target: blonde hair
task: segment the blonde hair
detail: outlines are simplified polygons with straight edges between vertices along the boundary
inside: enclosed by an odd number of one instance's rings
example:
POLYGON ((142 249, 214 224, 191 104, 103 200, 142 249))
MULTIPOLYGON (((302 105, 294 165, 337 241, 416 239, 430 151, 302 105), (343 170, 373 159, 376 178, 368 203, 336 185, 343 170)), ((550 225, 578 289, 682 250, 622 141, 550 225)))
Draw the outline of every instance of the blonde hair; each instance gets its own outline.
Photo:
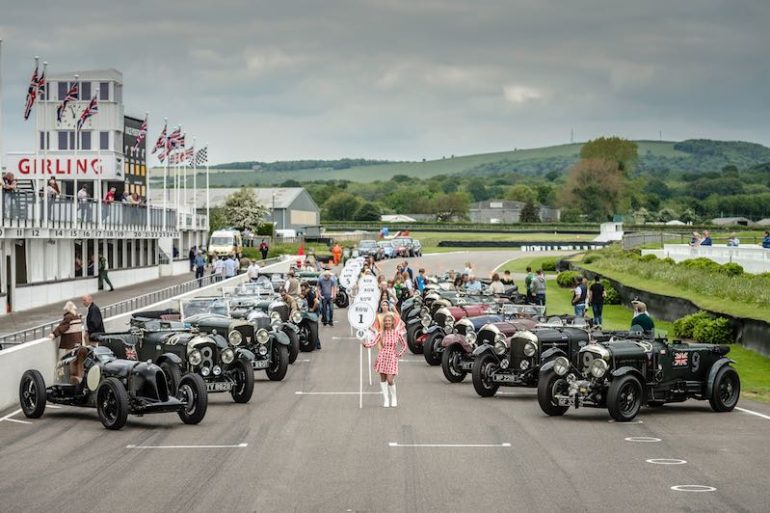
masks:
POLYGON ((68 312, 73 314, 74 315, 78 315, 78 310, 76 305, 71 301, 67 301, 64 306, 63 308, 64 312, 68 312))

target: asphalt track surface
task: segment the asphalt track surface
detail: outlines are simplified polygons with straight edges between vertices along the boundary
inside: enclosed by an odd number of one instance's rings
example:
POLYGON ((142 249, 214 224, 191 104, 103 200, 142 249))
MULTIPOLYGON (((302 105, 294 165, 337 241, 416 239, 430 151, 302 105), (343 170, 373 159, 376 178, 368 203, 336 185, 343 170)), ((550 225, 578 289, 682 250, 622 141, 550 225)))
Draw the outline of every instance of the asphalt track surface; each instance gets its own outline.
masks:
MULTIPOLYGON (((207 417, 197 426, 184 426, 175 415, 131 417, 125 429, 113 433, 102 428, 94 410, 68 408, 48 409, 41 419, 29 420, 18 414, 0 422, 0 512, 282 512, 465 512, 488 511, 525 512, 766 512, 770 510, 770 406, 743 401, 738 405, 766 416, 742 412, 714 414, 706 402, 691 401, 655 409, 644 408, 636 423, 611 423, 605 410, 583 409, 555 419, 544 416, 537 404, 534 389, 505 389, 494 398, 478 398, 467 378, 463 384, 447 384, 439 367, 428 367, 421 356, 407 353, 400 364, 397 408, 382 408, 378 385, 364 384, 363 409, 359 409, 359 345, 351 334, 343 312, 337 311, 335 328, 321 328, 323 351, 300 355, 283 382, 274 383, 259 374, 254 396, 248 405, 234 404, 226 394, 211 395, 207 417), (679 491, 671 488, 696 484, 709 491, 679 491), (649 463, 656 459, 682 460, 671 464, 649 463)), ((443 254, 420 259, 432 271, 461 267, 468 254, 443 254)), ((507 253, 472 253, 472 258, 481 275, 506 259, 507 253)))

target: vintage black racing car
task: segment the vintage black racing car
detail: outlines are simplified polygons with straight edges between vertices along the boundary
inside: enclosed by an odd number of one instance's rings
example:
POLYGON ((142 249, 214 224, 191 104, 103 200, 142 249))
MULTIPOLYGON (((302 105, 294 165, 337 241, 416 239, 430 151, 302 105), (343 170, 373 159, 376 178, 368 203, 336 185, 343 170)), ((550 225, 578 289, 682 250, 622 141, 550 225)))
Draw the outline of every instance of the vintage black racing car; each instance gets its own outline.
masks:
POLYGON ((27 418, 38 418, 43 415, 47 402, 64 405, 96 408, 100 420, 107 429, 115 430, 120 429, 126 424, 128 414, 139 415, 158 413, 177 413, 185 424, 197 424, 204 418, 207 408, 207 394, 205 384, 200 376, 193 374, 181 376, 176 393, 169 394, 165 373, 160 367, 152 363, 119 359, 106 347, 81 346, 65 354, 57 364, 56 382, 47 388, 42 375, 38 370, 27 370, 22 377, 19 390, 21 409, 27 418))
POLYGON ((729 346, 705 344, 670 343, 664 339, 645 339, 641 337, 589 344, 581 348, 574 362, 565 354, 558 354, 542 365, 538 387, 538 402, 545 413, 552 416, 562 415, 570 408, 588 407, 607 408, 611 417, 617 421, 629 421, 636 417, 643 405, 660 406, 666 403, 681 402, 691 398, 709 401, 713 410, 719 412, 731 411, 738 403, 740 392, 740 381, 738 373, 731 365, 734 361, 728 358, 729 346))

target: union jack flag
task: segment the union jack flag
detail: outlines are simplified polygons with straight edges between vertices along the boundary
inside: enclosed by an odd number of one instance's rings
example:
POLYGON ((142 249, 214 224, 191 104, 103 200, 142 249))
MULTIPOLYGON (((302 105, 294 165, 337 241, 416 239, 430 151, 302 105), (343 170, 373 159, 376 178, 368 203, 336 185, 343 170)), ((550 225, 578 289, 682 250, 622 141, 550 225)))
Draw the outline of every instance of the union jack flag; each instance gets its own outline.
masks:
POLYGON ((68 104, 74 101, 78 101, 79 91, 79 83, 75 81, 69 89, 65 97, 57 108, 57 122, 61 123, 64 112, 68 104))
POLYGON ((146 136, 147 131, 148 121, 147 116, 146 116, 140 128, 139 133, 137 137, 136 142, 133 148, 135 150, 137 150, 144 140, 146 136))
MULTIPOLYGON (((164 149, 158 154, 158 158, 161 163, 163 163, 168 155, 168 151, 164 149)), ((171 163, 171 159, 169 159, 169 163, 171 163)))
POLYGON ((36 60, 36 65, 32 76, 30 81, 26 98, 26 101, 24 113, 24 119, 28 120, 35 102, 38 93, 39 85, 38 68, 38 64, 36 60))
POLYGON ((47 86, 47 81, 45 76, 47 63, 44 63, 43 73, 41 75, 38 80, 38 86, 37 84, 38 92, 38 96, 43 99, 45 99, 47 86))
POLYGON ((80 131, 87 120, 95 114, 98 113, 98 105, 96 96, 94 96, 81 114, 76 127, 76 131, 80 131))
POLYGON ((135 360, 136 362, 137 358, 138 360, 137 353, 134 347, 127 347, 125 350, 127 360, 135 360))
POLYGON ((176 129, 169 134, 166 140, 166 146, 167 152, 177 149, 184 148, 185 142, 185 135, 181 132, 181 127, 177 127, 176 129))
POLYGON ((207 163, 207 146, 200 150, 196 153, 192 160, 192 164, 195 166, 200 166, 207 163))
POLYGON ((167 125, 164 124, 164 127, 156 142, 152 151, 152 154, 155 154, 158 150, 162 150, 166 148, 167 130, 167 125))
POLYGON ((687 366, 688 364, 688 354, 684 352, 676 352, 675 354, 674 352, 674 357, 673 366, 687 366))

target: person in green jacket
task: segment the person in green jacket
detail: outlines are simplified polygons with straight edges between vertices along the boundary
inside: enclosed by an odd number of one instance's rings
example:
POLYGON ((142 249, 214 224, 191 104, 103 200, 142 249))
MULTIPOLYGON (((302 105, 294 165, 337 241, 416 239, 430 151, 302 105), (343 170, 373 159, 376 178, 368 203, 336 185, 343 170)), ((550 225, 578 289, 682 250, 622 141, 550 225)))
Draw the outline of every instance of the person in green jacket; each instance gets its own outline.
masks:
POLYGON ((101 254, 98 261, 99 265, 98 269, 99 287, 102 290, 105 282, 110 287, 110 291, 114 291, 114 288, 108 276, 108 264, 106 258, 101 254))
POLYGON ((631 326, 639 326, 646 332, 653 332, 655 328, 654 322, 647 312, 647 308, 644 302, 638 301, 631 301, 635 312, 631 322, 631 326))

